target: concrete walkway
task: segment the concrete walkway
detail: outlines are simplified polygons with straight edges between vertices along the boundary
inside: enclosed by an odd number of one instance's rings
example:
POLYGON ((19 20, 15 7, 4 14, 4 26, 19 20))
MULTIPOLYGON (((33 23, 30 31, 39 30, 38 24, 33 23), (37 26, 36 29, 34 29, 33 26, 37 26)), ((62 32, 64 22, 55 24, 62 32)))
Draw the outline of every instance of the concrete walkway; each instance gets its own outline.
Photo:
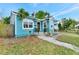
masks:
POLYGON ((49 42, 51 42, 57 45, 62 46, 66 48, 68 48, 74 50, 75 52, 79 52, 79 47, 77 47, 74 45, 67 43, 56 40, 56 37, 60 35, 56 35, 53 37, 51 37, 43 35, 38 35, 37 37, 41 39, 45 40, 49 42))

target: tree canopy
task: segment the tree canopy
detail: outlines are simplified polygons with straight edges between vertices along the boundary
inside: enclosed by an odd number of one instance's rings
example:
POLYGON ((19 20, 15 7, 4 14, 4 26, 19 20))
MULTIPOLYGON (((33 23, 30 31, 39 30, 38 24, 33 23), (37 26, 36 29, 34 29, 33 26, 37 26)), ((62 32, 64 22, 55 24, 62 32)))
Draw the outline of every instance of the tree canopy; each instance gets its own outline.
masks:
POLYGON ((40 19, 44 19, 47 13, 43 12, 45 11, 40 10, 35 14, 36 18, 40 19))
POLYGON ((62 26, 60 22, 58 25, 59 30, 61 31, 62 30, 62 26))
POLYGON ((4 23, 6 24, 10 24, 10 17, 4 17, 3 20, 4 23))
POLYGON ((64 30, 69 29, 73 29, 76 24, 76 21, 74 19, 68 18, 70 19, 64 18, 63 17, 63 22, 62 29, 64 30))
POLYGON ((29 13, 26 11, 24 10, 26 9, 21 8, 19 9, 18 10, 18 15, 20 19, 23 19, 27 17, 28 15, 29 17, 29 13))

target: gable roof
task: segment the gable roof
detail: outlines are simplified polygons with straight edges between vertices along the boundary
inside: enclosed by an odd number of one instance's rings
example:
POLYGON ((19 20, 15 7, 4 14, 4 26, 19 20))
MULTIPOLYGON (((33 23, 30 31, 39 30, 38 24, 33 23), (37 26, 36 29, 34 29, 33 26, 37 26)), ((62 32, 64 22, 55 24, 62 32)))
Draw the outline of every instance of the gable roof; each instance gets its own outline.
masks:
MULTIPOLYGON (((55 20, 53 16, 48 16, 50 17, 47 16, 43 19, 38 19, 33 16, 28 16, 25 18, 34 20, 39 21, 45 21, 46 19, 53 20, 55 22, 57 22, 57 20, 55 20)), ((13 13, 17 15, 17 14, 21 14, 19 13, 14 11, 10 12, 13 13)))

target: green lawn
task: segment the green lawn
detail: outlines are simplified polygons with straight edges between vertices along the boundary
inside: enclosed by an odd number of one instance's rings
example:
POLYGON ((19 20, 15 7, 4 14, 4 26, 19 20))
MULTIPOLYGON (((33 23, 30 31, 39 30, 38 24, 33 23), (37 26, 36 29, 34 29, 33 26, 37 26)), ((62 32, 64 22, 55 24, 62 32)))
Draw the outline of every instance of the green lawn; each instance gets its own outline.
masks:
POLYGON ((60 42, 61 41, 73 44, 79 47, 79 35, 74 33, 71 33, 61 32, 62 35, 57 38, 60 42))
POLYGON ((61 55, 72 55, 79 54, 79 53, 77 53, 72 50, 62 47, 55 45, 52 43, 50 43, 46 41, 36 38, 38 37, 32 36, 31 37, 21 38, 16 39, 12 38, 8 39, 4 38, 5 39, 1 38, 0 39, 0 54, 9 54, 7 55, 12 54, 10 55, 16 54, 17 55, 18 54, 20 55, 31 54, 37 55, 42 54, 47 55, 48 54, 61 55))

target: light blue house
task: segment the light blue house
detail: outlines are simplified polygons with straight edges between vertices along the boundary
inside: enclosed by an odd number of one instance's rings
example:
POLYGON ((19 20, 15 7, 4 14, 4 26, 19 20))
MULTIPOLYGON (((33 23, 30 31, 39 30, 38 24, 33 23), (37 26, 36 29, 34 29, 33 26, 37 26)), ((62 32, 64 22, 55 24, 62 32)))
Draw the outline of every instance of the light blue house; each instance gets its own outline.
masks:
POLYGON ((45 33, 46 32, 52 34, 54 33, 54 31, 58 30, 58 25, 56 20, 51 16, 48 17, 48 15, 44 18, 46 19, 36 19, 34 16, 30 16, 22 20, 18 17, 16 12, 11 12, 11 15, 10 24, 12 24, 14 28, 13 32, 14 30, 14 36, 17 37, 25 36, 34 35, 34 33, 39 32, 45 33))

